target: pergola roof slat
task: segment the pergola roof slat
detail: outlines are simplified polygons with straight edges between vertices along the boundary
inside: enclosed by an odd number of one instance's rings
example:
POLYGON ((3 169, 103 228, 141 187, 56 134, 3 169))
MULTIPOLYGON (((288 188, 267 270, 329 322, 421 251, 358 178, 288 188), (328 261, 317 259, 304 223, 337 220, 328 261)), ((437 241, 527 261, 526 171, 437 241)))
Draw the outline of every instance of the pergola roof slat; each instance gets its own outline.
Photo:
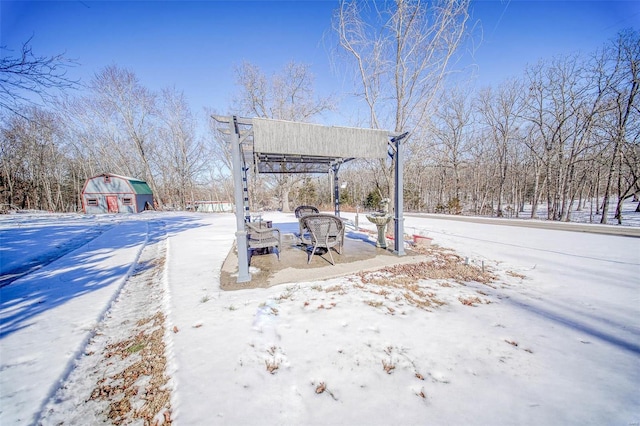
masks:
POLYGON ((323 157, 334 158, 387 158, 388 132, 383 130, 328 126, 324 126, 315 124, 266 119, 253 118, 254 152, 261 153, 281 154, 306 156, 312 158, 323 157))

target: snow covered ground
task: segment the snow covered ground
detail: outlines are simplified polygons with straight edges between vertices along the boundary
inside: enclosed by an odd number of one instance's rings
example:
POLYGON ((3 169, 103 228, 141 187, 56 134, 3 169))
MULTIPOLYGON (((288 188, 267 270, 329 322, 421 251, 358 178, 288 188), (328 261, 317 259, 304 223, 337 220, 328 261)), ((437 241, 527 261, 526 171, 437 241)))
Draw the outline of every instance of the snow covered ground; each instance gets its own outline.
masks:
MULTIPOLYGON (((406 230, 431 236, 438 246, 452 249, 472 267, 490 272, 496 279, 484 283, 441 277, 416 280, 387 273, 355 275, 321 282, 299 281, 270 288, 222 292, 219 287, 219 271, 233 244, 235 220, 231 214, 147 213, 136 215, 4 215, 0 221, 0 424, 94 424, 107 421, 108 402, 95 397, 95 390, 125 362, 116 356, 104 357, 105 350, 145 321, 140 319, 161 312, 168 382, 160 387, 170 393, 170 408, 161 408, 155 420, 184 425, 233 424, 638 424, 640 419, 640 239, 629 237, 407 217, 406 230)), ((293 214, 267 213, 263 217, 276 223, 295 222, 293 214)), ((135 362, 140 344, 123 348, 135 362)), ((134 408, 143 406, 145 395, 132 396, 134 408)), ((136 381, 142 388, 150 383, 143 375, 136 381)))
MULTIPOLYGON (((570 211, 570 222, 599 224, 602 217, 602 214, 596 214, 597 207, 595 202, 591 201, 585 201, 581 209, 577 211, 577 203, 573 205, 570 211)), ((622 207, 622 222, 621 226, 640 226, 640 213, 635 211, 638 205, 638 201, 633 201, 632 197, 624 201, 622 207)), ((547 221, 548 211, 546 202, 538 205, 534 220, 540 220, 547 221)), ((607 220, 607 224, 617 224, 617 219, 615 218, 616 204, 617 200, 613 199, 608 209, 607 220)), ((531 219, 532 204, 525 204, 523 210, 517 216, 522 219, 531 219)), ((505 212, 505 217, 516 218, 516 211, 509 205, 505 212)), ((603 200, 600 198, 599 205, 601 206, 603 200)))

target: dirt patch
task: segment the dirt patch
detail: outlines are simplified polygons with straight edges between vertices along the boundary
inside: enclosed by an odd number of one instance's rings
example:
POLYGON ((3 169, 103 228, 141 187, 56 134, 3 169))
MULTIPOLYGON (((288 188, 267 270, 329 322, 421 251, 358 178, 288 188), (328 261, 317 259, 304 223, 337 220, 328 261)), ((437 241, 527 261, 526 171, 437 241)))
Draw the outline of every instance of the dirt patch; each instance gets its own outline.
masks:
POLYGON ((374 247, 376 243, 368 240, 364 235, 359 238, 345 238, 345 245, 340 254, 332 252, 335 265, 331 265, 329 256, 326 252, 313 255, 309 263, 310 256, 305 247, 297 244, 296 238, 287 238, 278 257, 274 251, 256 252, 250 258, 250 265, 251 281, 246 283, 237 283, 238 265, 236 245, 233 246, 222 267, 220 279, 220 287, 224 290, 237 290, 251 288, 264 288, 279 284, 306 281, 318 281, 353 274, 365 270, 369 270, 395 263, 415 262, 417 254, 409 249, 406 256, 398 257, 390 251, 374 247))
MULTIPOLYGON (((438 298, 435 291, 430 290, 421 284, 420 280, 434 280, 439 281, 441 286, 450 287, 452 282, 463 285, 470 282, 476 282, 492 287, 491 283, 497 280, 496 276, 485 268, 480 268, 466 263, 464 259, 451 250, 435 246, 417 249, 429 259, 417 263, 394 265, 373 271, 356 274, 360 282, 356 287, 376 295, 386 297, 393 291, 396 295, 399 291, 405 301, 412 305, 425 310, 443 305, 446 303, 438 298)), ((474 302, 481 303, 477 296, 473 301, 465 300, 460 302, 474 307, 474 302)), ((383 304, 380 300, 372 303, 383 304)))
POLYGON ((170 392, 165 386, 167 382, 165 375, 166 363, 164 339, 165 319, 164 313, 158 312, 154 316, 146 318, 137 322, 137 333, 129 338, 108 345, 105 349, 104 357, 108 359, 115 357, 124 362, 119 363, 125 368, 100 380, 90 396, 89 400, 109 400, 109 410, 107 416, 115 425, 130 423, 135 419, 142 419, 145 425, 162 424, 171 424, 170 411, 170 392), (158 413, 162 414, 162 419, 157 419, 158 413))
POLYGON ((427 256, 429 260, 411 265, 402 265, 385 268, 381 270, 402 277, 407 277, 415 279, 419 279, 452 280, 458 283, 470 282, 472 281, 484 284, 489 284, 496 281, 497 277, 487 268, 478 267, 468 263, 463 258, 452 250, 435 245, 417 251, 427 256))

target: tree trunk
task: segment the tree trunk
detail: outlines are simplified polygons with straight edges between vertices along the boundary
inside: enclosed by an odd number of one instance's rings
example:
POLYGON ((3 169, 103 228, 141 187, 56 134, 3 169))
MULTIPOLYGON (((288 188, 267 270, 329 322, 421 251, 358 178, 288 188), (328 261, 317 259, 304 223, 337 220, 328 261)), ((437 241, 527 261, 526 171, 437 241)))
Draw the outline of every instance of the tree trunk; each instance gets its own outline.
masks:
POLYGON ((537 215, 538 204, 539 200, 540 175, 540 168, 537 162, 534 162, 534 183, 532 203, 531 218, 535 219, 537 215))
POLYGON ((618 158, 620 149, 620 142, 617 137, 614 146, 614 151, 609 168, 603 199, 602 208, 602 216, 600 222, 602 224, 606 224, 609 206, 612 183, 616 169, 616 162, 618 158))

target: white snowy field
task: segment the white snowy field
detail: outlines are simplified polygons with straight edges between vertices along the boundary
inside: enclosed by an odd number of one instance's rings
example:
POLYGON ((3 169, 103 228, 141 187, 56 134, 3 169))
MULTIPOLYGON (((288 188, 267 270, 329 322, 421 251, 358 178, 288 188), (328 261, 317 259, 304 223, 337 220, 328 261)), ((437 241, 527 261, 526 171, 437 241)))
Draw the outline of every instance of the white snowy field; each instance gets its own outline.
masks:
MULTIPOLYGON (((157 420, 183 425, 222 424, 373 424, 639 424, 640 418, 640 242, 638 238, 411 217, 406 217, 406 231, 429 235, 437 245, 452 249, 476 269, 483 266, 497 278, 490 283, 468 282, 448 278, 418 279, 371 273, 315 282, 304 280, 268 288, 223 292, 219 286, 220 268, 234 241, 235 217, 229 214, 146 213, 139 215, 0 215, 0 424, 94 424, 107 422, 108 403, 90 398, 93 390, 118 364, 114 359, 107 366, 94 362, 107 335, 117 336, 120 325, 134 321, 134 315, 163 313, 171 413, 158 413, 157 420), (151 264, 160 265, 146 283, 137 278, 151 264)), ((262 216, 277 225, 295 221, 293 214, 269 213, 262 216)))

